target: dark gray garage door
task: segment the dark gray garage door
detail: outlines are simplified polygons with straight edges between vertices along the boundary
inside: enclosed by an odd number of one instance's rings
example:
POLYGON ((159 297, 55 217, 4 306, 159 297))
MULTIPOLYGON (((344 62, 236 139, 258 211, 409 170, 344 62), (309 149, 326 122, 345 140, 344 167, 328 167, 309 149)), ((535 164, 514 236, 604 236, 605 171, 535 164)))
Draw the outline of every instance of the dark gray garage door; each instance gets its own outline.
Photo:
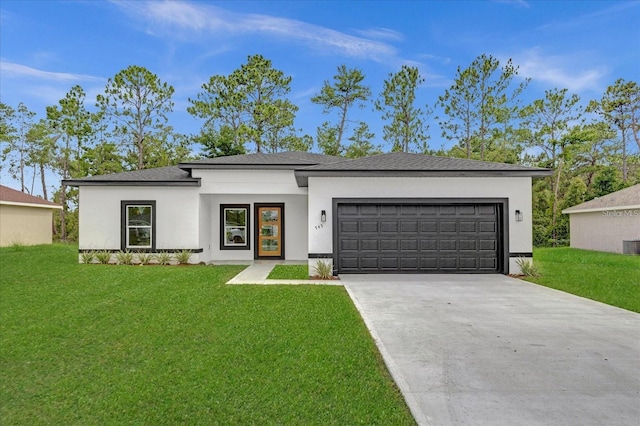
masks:
POLYGON ((495 273, 500 271, 500 210, 498 205, 478 203, 460 204, 390 204, 338 203, 337 208, 337 268, 339 273, 375 273, 384 272, 447 273, 451 272, 466 273, 495 273))

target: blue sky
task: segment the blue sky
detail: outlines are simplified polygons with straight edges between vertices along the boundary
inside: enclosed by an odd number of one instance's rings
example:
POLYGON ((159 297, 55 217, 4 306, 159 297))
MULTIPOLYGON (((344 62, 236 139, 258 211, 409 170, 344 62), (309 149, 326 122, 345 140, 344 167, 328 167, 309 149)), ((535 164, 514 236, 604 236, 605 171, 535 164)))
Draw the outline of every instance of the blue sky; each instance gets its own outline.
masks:
MULTIPOLYGON (((93 108, 96 95, 103 91, 107 79, 133 63, 147 68, 175 87, 175 107, 169 121, 179 133, 197 134, 202 123, 186 113, 189 97, 194 98, 212 74, 228 74, 245 62, 248 55, 261 54, 272 61, 274 67, 293 77, 289 98, 300 107, 295 126, 315 138, 316 128, 326 119, 320 106, 310 103, 310 97, 319 92, 324 80, 330 80, 340 64, 362 69, 375 96, 380 92, 385 78, 404 64, 418 67, 426 81, 418 90, 418 105, 433 105, 452 81, 459 66, 465 69, 478 54, 490 54, 504 62, 510 57, 520 68, 520 76, 533 79, 523 98, 528 101, 544 96, 545 89, 566 88, 586 101, 599 97, 618 78, 640 81, 640 1, 539 1, 517 0, 474 1, 184 1, 27 1, 3 0, 0 4, 0 94, 2 102, 15 106, 21 101, 43 118, 46 106, 57 103, 74 84, 80 84, 88 94, 88 107, 93 108)), ((376 144, 383 144, 381 116, 369 106, 353 112, 351 120, 365 120, 376 134, 376 144)), ((432 122, 430 147, 436 149, 446 143, 441 137, 438 124, 432 122)))

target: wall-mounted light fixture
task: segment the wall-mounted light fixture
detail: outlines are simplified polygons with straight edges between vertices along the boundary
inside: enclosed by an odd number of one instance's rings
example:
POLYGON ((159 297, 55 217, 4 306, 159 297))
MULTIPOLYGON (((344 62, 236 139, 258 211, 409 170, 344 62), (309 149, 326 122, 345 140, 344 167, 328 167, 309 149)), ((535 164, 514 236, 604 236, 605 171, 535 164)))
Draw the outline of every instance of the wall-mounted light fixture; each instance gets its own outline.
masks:
POLYGON ((326 210, 321 210, 321 222, 326 222, 326 210))
POLYGON ((517 222, 522 222, 523 220, 523 212, 522 214, 521 210, 516 210, 515 213, 515 218, 517 222))

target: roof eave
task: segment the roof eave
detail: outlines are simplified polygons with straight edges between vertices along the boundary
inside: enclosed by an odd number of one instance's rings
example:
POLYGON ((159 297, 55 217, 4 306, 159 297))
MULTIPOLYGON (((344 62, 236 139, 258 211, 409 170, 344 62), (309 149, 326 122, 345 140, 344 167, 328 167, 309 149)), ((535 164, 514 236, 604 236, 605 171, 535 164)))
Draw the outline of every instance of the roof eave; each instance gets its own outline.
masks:
POLYGON ((78 186, 161 186, 184 187, 200 187, 201 185, 200 179, 196 179, 189 181, 176 181, 172 180, 156 181, 144 181, 122 180, 84 180, 81 179, 77 180, 62 180, 63 185, 80 187, 78 186))
POLYGON ((520 170, 426 170, 422 171, 418 170, 391 170, 387 171, 379 170, 345 170, 341 171, 329 170, 303 170, 295 170, 295 176, 299 187, 304 187, 308 186, 308 178, 311 177, 533 177, 543 177, 551 175, 552 171, 548 169, 520 170))
POLYGON ((206 170, 213 170, 256 170, 295 170, 312 166, 316 164, 198 164, 182 163, 177 166, 184 171, 195 169, 206 170))
POLYGON ((562 214, 584 213, 599 212, 609 211, 628 210, 635 210, 640 209, 640 204, 638 205, 627 205, 621 206, 601 207, 581 208, 575 209, 574 207, 562 210, 562 214))
POLYGON ((0 205, 6 205, 22 207, 42 208, 47 209, 57 209, 61 210, 62 206, 54 204, 44 204, 32 203, 22 202, 4 201, 0 201, 0 205))

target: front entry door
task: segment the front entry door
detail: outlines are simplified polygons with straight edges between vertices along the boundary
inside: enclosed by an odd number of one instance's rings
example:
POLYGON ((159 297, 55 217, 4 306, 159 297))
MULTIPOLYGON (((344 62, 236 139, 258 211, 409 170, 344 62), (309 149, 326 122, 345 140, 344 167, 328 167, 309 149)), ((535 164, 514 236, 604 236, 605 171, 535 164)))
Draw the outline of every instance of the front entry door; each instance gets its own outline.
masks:
POLYGON ((266 205, 260 205, 256 204, 256 223, 257 257, 262 258, 284 258, 283 237, 283 215, 284 209, 282 204, 266 205))

